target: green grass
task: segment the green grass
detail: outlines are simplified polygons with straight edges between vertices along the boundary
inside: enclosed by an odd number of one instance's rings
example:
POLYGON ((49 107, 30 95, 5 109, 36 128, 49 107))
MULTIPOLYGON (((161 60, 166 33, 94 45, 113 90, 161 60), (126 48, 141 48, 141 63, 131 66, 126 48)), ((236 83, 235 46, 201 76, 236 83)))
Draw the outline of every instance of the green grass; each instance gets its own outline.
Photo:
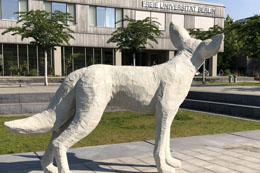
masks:
MULTIPOLYGON (((153 115, 145 114, 140 114, 128 112, 119 112, 115 113, 105 113, 98 127, 87 137, 83 139, 72 147, 77 147, 97 145, 116 143, 154 139, 155 133, 155 121, 153 115)), ((201 135, 222 133, 242 131, 253 130, 260 130, 260 122, 249 121, 225 117, 218 116, 202 113, 180 110, 175 118, 171 131, 171 137, 175 137, 194 136, 201 135)), ((45 150, 50 139, 50 134, 43 135, 29 136, 17 135, 10 132, 3 127, 3 122, 18 119, 18 117, 4 117, 0 119, 0 154, 15 153, 37 151, 41 151, 45 150)))

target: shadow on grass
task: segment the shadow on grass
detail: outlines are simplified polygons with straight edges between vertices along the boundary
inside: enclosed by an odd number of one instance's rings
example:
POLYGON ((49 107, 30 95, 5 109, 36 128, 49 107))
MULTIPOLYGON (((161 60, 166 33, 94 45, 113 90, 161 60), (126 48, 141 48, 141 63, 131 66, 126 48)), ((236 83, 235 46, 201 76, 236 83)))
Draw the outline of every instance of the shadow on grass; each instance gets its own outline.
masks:
MULTIPOLYGON (((141 172, 137 170, 135 171, 124 171, 127 170, 122 167, 126 167, 135 167, 135 168, 143 170, 144 169, 155 168, 155 166, 154 165, 144 164, 137 164, 117 163, 109 162, 95 161, 87 159, 77 158, 74 153, 67 153, 69 165, 72 172, 76 170, 79 171, 90 171, 109 172, 113 172, 130 173, 134 173, 141 172), (120 167, 122 168, 113 168, 115 169, 109 168, 109 166, 116 167, 120 167), (79 166, 79 164, 81 165, 83 166, 79 166)), ((39 159, 34 161, 20 161, 4 163, 0 163, 0 172, 19 172, 19 171, 28 173, 32 171, 40 171, 42 170, 39 159)), ((14 156, 22 157, 32 159, 38 159, 37 155, 32 155, 14 154, 14 156)), ((56 165, 55 162, 54 165, 56 165)))

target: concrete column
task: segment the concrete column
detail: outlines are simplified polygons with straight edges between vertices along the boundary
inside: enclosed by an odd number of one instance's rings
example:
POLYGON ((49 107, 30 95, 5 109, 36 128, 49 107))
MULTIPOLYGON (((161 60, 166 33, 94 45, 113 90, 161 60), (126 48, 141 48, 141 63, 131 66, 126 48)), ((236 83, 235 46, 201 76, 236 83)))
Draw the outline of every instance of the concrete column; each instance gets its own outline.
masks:
POLYGON ((56 50, 54 50, 54 75, 61 76, 62 74, 62 64, 61 51, 61 47, 56 47, 55 46, 56 50))
POLYGON ((175 56, 175 52, 173 51, 169 51, 168 54, 169 58, 168 56, 169 60, 173 58, 175 56))
POLYGON ((213 56, 213 57, 209 59, 209 75, 212 76, 217 76, 217 55, 213 56))
POLYGON ((121 66, 122 64, 122 52, 119 50, 118 49, 115 53, 115 65, 117 66, 121 66))

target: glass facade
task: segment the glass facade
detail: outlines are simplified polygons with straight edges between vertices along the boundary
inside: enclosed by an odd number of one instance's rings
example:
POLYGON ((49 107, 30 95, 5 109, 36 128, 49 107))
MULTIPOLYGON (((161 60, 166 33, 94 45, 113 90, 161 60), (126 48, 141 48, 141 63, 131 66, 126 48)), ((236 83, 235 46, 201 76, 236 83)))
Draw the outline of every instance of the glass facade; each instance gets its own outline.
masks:
POLYGON ((122 22, 119 21, 121 21, 123 16, 122 9, 113 8, 103 7, 89 6, 89 12, 88 16, 89 26, 105 27, 112 28, 118 27, 122 27, 122 22))
MULTIPOLYGON (((44 53, 42 49, 36 47, 36 46, 21 44, 0 44, 0 75, 8 76, 21 75, 23 76, 26 75, 34 76, 39 75, 43 75, 44 73, 44 53)), ((48 52, 48 58, 47 56, 48 66, 48 74, 53 75, 54 68, 53 59, 53 52, 48 52)))
POLYGON ((62 68, 62 75, 67 75, 71 72, 78 69, 89 66, 95 64, 105 64, 114 65, 115 63, 115 58, 114 49, 110 48, 101 48, 81 47, 72 47, 66 46, 68 47, 62 47, 62 63, 63 61, 62 68))

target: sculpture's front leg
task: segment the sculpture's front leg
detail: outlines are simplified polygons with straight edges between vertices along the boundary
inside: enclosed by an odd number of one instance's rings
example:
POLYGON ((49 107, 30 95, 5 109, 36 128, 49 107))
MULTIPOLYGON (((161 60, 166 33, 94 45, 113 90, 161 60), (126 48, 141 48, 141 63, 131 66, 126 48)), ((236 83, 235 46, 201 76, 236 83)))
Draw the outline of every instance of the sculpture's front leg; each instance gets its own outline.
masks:
POLYGON ((158 171, 158 172, 163 173, 175 173, 175 168, 179 168, 181 167, 181 163, 179 160, 172 158, 170 151, 170 130, 172 122, 178 110, 181 101, 173 98, 171 98, 171 95, 169 91, 173 90, 176 88, 167 87, 167 86, 162 88, 161 96, 158 96, 158 101, 156 107, 156 114, 155 112, 156 120, 156 136, 155 140, 154 157, 158 171))

